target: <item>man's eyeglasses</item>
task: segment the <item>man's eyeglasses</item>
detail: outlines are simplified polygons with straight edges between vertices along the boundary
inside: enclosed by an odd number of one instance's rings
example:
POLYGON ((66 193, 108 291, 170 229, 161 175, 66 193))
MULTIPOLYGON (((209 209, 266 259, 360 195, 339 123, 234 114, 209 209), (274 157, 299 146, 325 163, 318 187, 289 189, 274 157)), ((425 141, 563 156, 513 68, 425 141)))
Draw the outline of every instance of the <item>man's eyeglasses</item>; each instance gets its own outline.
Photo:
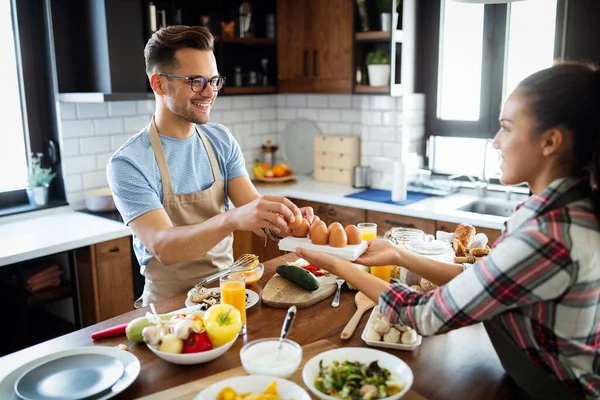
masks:
POLYGON ((164 76, 169 78, 178 79, 182 79, 190 81, 190 87, 192 91, 199 93, 203 92, 206 88, 209 82, 214 91, 217 91, 221 89, 225 81, 225 77, 221 76, 210 78, 206 78, 201 76, 193 77, 188 77, 184 76, 174 75, 163 73, 158 73, 159 76, 164 76))

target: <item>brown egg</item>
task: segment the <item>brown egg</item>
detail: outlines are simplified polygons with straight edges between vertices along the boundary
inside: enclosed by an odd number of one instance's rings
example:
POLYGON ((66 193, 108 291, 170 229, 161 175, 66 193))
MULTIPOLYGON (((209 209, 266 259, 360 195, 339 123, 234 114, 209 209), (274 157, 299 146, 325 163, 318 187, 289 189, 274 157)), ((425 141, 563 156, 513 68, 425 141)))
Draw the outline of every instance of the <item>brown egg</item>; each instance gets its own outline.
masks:
POLYGON ((328 243, 329 235, 326 225, 323 222, 318 224, 313 224, 310 229, 310 237, 313 244, 321 245, 325 245, 328 243))
POLYGON ((320 217, 316 215, 314 215, 313 220, 311 225, 311 227, 313 223, 314 224, 319 221, 321 221, 320 217))
POLYGON ((342 230, 344 229, 342 225, 338 222, 334 222, 329 225, 328 230, 331 234, 332 230, 338 230, 338 229, 342 230))
POLYGON ((308 220, 304 218, 302 218, 300 225, 292 230, 292 235, 295 237, 305 237, 308 235, 310 227, 308 220))
POLYGON ((304 218, 299 219, 299 218, 296 217, 293 222, 289 222, 288 224, 289 226, 292 230, 299 227, 302 223, 304 219, 304 218))
POLYGON ((334 226, 330 231, 329 238, 329 242, 330 246, 338 248, 344 247, 346 246, 348 242, 348 238, 345 231, 343 229, 337 228, 334 226))
POLYGON ((348 244, 351 245, 356 245, 361 243, 362 239, 362 235, 359 229, 354 225, 349 225, 345 227, 345 232, 348 238, 348 244))

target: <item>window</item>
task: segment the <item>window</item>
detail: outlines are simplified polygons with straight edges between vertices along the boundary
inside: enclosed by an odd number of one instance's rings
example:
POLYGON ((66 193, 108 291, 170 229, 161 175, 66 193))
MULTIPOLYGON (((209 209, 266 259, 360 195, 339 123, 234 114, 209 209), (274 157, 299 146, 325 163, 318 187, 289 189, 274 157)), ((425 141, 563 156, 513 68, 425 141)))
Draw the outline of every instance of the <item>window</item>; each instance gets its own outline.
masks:
MULTIPOLYGON (((423 43, 427 43, 430 48, 424 52, 422 61, 425 68, 422 75, 424 91, 426 95, 427 129, 431 149, 440 148, 448 149, 456 147, 458 151, 430 151, 429 165, 435 172, 454 173, 467 173, 457 165, 455 155, 471 149, 469 153, 481 155, 470 158, 478 165, 469 175, 481 177, 485 140, 493 137, 498 128, 498 119, 502 103, 522 79, 534 72, 552 65, 555 52, 555 36, 557 16, 557 0, 531 0, 506 4, 489 5, 461 3, 450 0, 439 0, 421 10, 423 15, 427 15, 421 28, 423 43), (443 139, 450 136, 457 139, 443 139)), ((493 150, 487 152, 487 178, 496 175, 495 165, 497 158, 493 150)))
POLYGON ((0 0, 0 35, 3 39, 0 43, 0 54, 3 54, 3 61, 0 65, 0 85, 3 89, 3 129, 4 143, 0 150, 0 192, 24 188, 27 184, 27 147, 26 143, 27 137, 24 129, 17 59, 17 54, 15 46, 15 39, 12 28, 12 20, 10 2, 0 0))
POLYGON ((66 205, 58 136, 58 126, 56 108, 55 79, 51 40, 48 27, 48 3, 37 0, 0 0, 0 50, 3 57, 0 67, 0 83, 3 89, 2 110, 3 131, 0 152, 0 216, 10 214, 34 210, 29 203, 26 195, 28 155, 32 153, 44 153, 43 166, 52 168, 57 174, 50 186, 48 207, 66 205))

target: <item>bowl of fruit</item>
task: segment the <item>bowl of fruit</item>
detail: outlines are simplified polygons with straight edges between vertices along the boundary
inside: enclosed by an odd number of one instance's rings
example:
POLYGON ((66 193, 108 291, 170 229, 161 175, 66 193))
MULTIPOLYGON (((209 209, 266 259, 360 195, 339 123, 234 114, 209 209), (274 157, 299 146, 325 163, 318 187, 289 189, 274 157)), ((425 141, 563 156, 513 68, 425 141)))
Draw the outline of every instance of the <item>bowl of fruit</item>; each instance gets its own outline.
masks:
POLYGON ((286 162, 284 162, 277 164, 271 165, 268 163, 262 163, 258 160, 256 160, 253 165, 252 170, 255 180, 261 182, 283 182, 295 179, 295 175, 286 162))
MULTIPOLYGON (((154 318, 154 325, 143 328, 142 336, 148 347, 155 355, 171 363, 185 365, 198 364, 211 361, 221 356, 233 345, 239 334, 242 325, 240 312, 230 305, 224 304, 217 304, 210 307, 202 316, 197 313, 181 314, 174 315, 170 320, 164 320, 158 317, 154 318)), ((152 320, 152 316, 147 317, 152 320)))

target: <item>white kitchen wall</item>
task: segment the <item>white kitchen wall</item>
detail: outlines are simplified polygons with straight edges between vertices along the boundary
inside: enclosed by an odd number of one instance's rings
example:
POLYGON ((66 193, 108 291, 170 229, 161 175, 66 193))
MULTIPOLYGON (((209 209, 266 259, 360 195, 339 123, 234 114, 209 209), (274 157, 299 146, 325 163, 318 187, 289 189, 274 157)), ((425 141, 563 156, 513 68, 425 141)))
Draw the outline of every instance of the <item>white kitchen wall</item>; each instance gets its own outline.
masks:
MULTIPOLYGON (((379 161, 386 158, 398 159, 409 152, 421 152, 424 139, 424 95, 417 94, 394 98, 389 96, 355 95, 272 95, 221 97, 216 101, 212 114, 212 121, 226 125, 239 143, 249 166, 255 159, 260 158, 260 146, 268 140, 277 143, 281 133, 289 122, 297 118, 304 118, 314 121, 324 134, 348 134, 361 136, 362 164, 372 166, 374 182, 378 180, 387 166, 379 161)), ((131 136, 148 124, 154 110, 154 100, 96 103, 60 103, 62 154, 68 202, 75 208, 84 207, 84 191, 107 186, 105 167, 110 156, 131 136)))

